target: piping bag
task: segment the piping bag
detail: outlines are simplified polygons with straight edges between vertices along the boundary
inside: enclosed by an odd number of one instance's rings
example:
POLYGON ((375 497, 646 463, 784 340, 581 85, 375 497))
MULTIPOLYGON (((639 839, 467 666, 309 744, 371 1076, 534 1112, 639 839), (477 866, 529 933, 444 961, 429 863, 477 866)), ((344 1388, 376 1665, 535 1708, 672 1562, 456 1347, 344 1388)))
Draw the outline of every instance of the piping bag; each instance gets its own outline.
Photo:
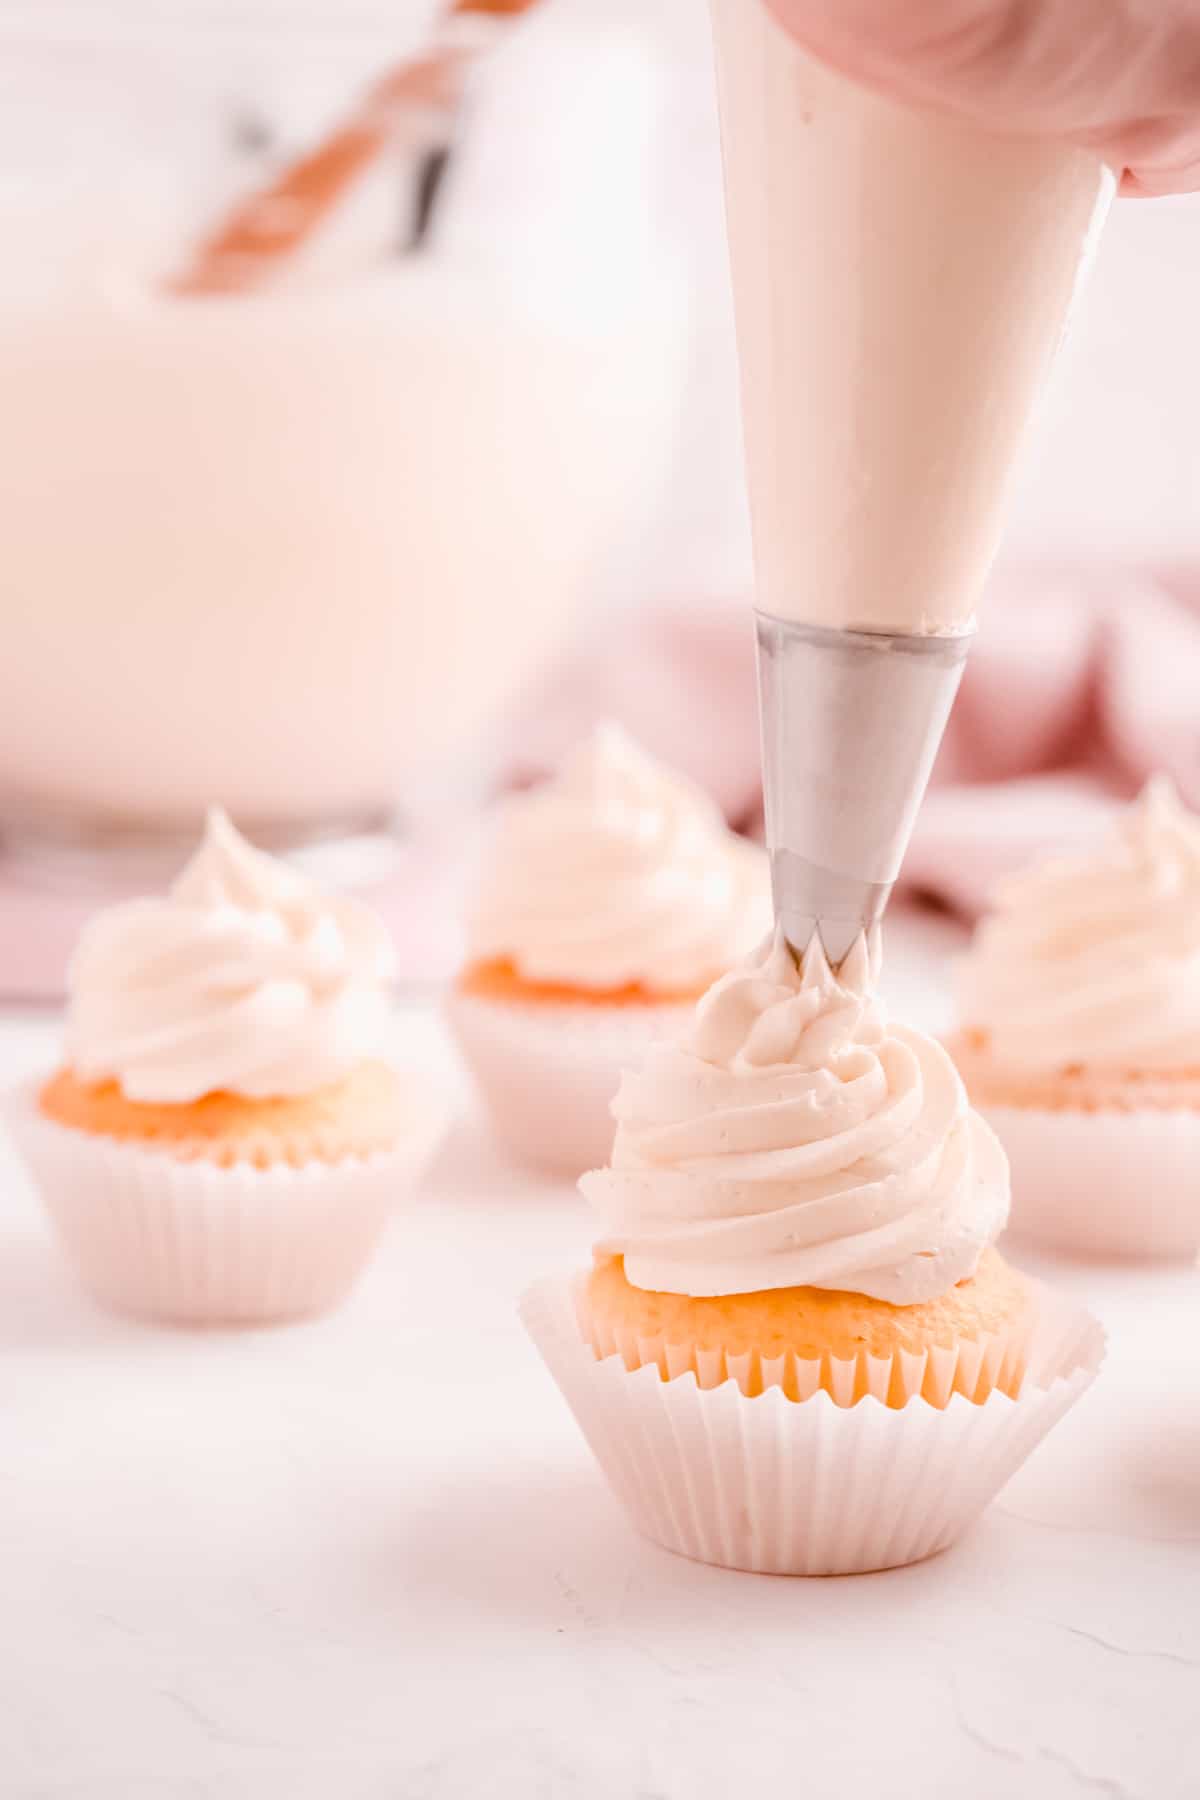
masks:
POLYGON ((947 117, 919 112, 863 90, 807 55, 758 0, 712 0, 747 475, 753 536, 765 816, 776 915, 798 958, 816 933, 834 967, 886 909, 968 653, 976 604, 996 550, 1011 477, 1116 184, 1112 172, 1084 149, 994 135, 947 117))

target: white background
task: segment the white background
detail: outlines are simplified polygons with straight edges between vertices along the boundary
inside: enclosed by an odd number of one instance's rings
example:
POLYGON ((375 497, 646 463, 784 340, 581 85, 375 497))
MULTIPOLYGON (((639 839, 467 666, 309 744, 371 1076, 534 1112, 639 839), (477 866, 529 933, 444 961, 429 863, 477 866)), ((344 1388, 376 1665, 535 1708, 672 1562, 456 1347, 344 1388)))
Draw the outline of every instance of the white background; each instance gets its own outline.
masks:
MULTIPOLYGON (((707 1800, 764 1792, 832 1800, 1076 1800, 1191 1800, 1200 1751, 1200 1272, 1088 1269, 1017 1258, 1086 1297, 1110 1330, 1109 1358, 1097 1382, 963 1543, 928 1564, 888 1574, 815 1582, 748 1576, 685 1563, 634 1537, 514 1315, 514 1299, 533 1277, 586 1264, 589 1220, 572 1190, 527 1179, 498 1160, 466 1100, 440 1161, 351 1303, 327 1322, 258 1332, 205 1334, 152 1329, 97 1314, 75 1290, 13 1160, 0 1156, 0 1359, 4 1444, 0 1465, 0 1792, 17 1800, 707 1800)), ((940 1022, 942 936, 894 930, 890 981, 898 1010, 940 1022)), ((396 1051, 459 1082, 433 1011, 413 1003, 397 1018, 396 1051)), ((0 1029, 0 1077, 7 1079, 54 1055, 50 1021, 0 1029)))
MULTIPOLYGON (((513 1314, 527 1280, 586 1259, 589 1223, 571 1191, 531 1182, 496 1159, 478 1122, 465 1108, 441 1159, 350 1306, 327 1322, 285 1330, 210 1336, 152 1330, 97 1314, 71 1285, 19 1169, 0 1153, 0 1555, 0 1792, 17 1800, 618 1800, 722 1800, 731 1793, 1043 1799, 1181 1800, 1196 1793, 1200 1752, 1200 1273, 1070 1268, 1021 1259, 1089 1298, 1112 1334, 1102 1378, 963 1544, 927 1566, 849 1581, 789 1582, 719 1572, 675 1560, 632 1536, 513 1314)), ((1123 555, 1189 552, 1200 498, 1194 322, 1200 315, 1200 202, 1119 206, 1013 527, 1018 548, 1123 555)), ((662 0, 637 15, 675 45, 661 87, 662 249, 690 268, 698 362, 674 498, 648 567, 714 566, 714 532, 732 580, 740 567, 732 351, 726 314, 703 7, 662 0)), ((516 76, 487 112, 479 157, 537 163, 546 119, 516 76)), ((536 29, 565 72, 585 67, 590 33, 630 29, 631 9, 560 0, 536 29)), ((943 1007, 936 948, 893 945, 893 967, 905 1006, 935 1023, 943 1007)), ((6 1080, 53 1056, 54 1023, 9 1021, 0 1026, 0 1072, 6 1080)), ((412 1004, 396 1022, 398 1052, 456 1076, 430 1008, 412 1004)), ((550 219, 572 217, 569 189, 544 196, 550 219)))

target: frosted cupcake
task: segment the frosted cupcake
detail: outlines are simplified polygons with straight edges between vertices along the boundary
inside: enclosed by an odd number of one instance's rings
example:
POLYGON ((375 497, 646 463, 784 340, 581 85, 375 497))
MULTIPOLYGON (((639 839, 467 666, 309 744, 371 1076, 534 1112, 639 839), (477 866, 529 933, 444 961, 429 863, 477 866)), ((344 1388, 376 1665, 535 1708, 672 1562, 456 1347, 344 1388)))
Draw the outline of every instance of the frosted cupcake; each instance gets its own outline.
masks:
POLYGON ((612 1163, 580 1184, 603 1223, 593 1270, 571 1284, 545 1283, 525 1298, 524 1317, 614 1486, 641 1529, 670 1548, 707 1561, 782 1573, 844 1573, 912 1561, 945 1547, 973 1519, 1044 1432, 1090 1382, 1102 1345, 1095 1323, 1011 1268, 992 1247, 1008 1213, 1005 1157, 989 1129, 971 1109, 950 1057, 934 1040, 889 1021, 874 992, 875 963, 862 941, 835 977, 817 950, 807 953, 803 974, 778 940, 712 987, 682 1042, 656 1049, 620 1086, 612 1163))
POLYGON ((392 1069, 376 1055, 386 1022, 392 949, 381 921, 355 901, 327 898, 305 877, 250 848, 220 811, 212 812, 202 847, 165 898, 132 901, 100 913, 85 928, 72 963, 64 1064, 12 1103, 11 1123, 66 1251, 94 1296, 118 1310, 151 1317, 196 1322, 262 1322, 324 1311, 345 1295, 373 1250, 399 1194, 427 1157, 442 1126, 443 1104, 425 1081, 392 1069))
POLYGON ((572 1176, 607 1157, 614 1133, 610 1107, 622 1070, 684 1025, 699 994, 765 934, 770 914, 766 853, 729 832, 715 806, 700 790, 641 751, 621 730, 608 725, 579 747, 552 781, 506 803, 500 815, 468 921, 469 960, 452 996, 451 1021, 462 1051, 479 1084, 498 1135, 523 1159, 572 1176))
POLYGON ((960 1030, 951 1047, 975 1103, 996 1128, 1013 1165, 1013 1229, 1046 1244, 1090 1254, 1138 1257, 1193 1256, 1200 1247, 1200 821, 1182 807, 1168 781, 1154 780, 1095 852, 1051 859, 1006 884, 993 912, 980 926, 958 974, 960 1030))

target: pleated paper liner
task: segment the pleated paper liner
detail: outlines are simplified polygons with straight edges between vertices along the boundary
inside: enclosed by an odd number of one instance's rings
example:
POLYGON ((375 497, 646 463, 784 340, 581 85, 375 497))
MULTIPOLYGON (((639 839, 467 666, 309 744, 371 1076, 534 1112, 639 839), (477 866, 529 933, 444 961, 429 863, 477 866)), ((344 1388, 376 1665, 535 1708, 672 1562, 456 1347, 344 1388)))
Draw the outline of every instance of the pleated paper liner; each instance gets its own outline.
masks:
POLYGON ((978 1107, 1000 1138, 1010 1162, 1012 1186, 1009 1232, 1032 1242, 1083 1256, 1128 1260, 1192 1260, 1200 1251, 1200 1110, 1071 1110, 987 1104, 978 1107))
POLYGON ((207 1325, 279 1322, 326 1312, 344 1298, 368 1262, 398 1202, 430 1158, 448 1119, 446 1103, 432 1087, 406 1138, 391 1150, 331 1163, 260 1168, 182 1161, 165 1152, 100 1137, 46 1120, 37 1110, 33 1087, 11 1095, 5 1107, 7 1121, 70 1262, 94 1298, 115 1311, 155 1320, 207 1325))
POLYGON ((1070 1299, 1034 1282, 1036 1317, 1016 1398, 996 1388, 979 1404, 951 1385, 943 1403, 931 1403, 917 1388, 903 1406, 887 1405, 896 1371, 868 1373, 852 1363, 830 1375, 841 1397, 820 1387, 789 1395, 786 1382, 758 1387, 752 1368, 689 1368, 666 1379, 655 1355, 630 1370, 619 1351, 597 1356, 579 1326, 582 1279, 539 1282, 522 1298, 521 1316, 613 1488, 639 1531, 673 1552, 705 1562, 754 1572, 805 1575, 859 1573, 916 1562, 949 1546, 973 1523, 1046 1433, 1091 1384, 1103 1358, 1104 1334, 1097 1321, 1070 1299))

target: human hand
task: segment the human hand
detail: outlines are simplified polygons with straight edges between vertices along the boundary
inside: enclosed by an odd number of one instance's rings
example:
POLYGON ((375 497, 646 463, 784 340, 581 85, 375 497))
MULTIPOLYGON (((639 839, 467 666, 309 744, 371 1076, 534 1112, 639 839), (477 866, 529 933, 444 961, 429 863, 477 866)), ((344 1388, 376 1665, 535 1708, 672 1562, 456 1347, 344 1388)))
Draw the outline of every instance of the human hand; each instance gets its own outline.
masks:
POLYGON ((765 0, 781 24, 815 56, 866 86, 904 101, 936 108, 1002 132, 1055 137, 1091 148, 1119 171, 1125 194, 1154 195, 1200 189, 1200 0, 765 0))

